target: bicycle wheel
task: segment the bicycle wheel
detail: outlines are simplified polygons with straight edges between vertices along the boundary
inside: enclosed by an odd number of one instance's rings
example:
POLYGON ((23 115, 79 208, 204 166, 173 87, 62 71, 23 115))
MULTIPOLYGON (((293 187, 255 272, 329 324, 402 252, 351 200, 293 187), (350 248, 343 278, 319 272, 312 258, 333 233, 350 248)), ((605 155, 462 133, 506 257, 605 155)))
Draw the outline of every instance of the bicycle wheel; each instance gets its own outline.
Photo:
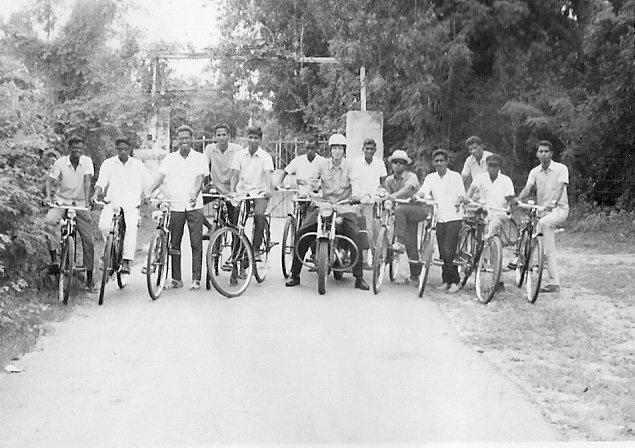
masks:
POLYGON ((322 295, 326 293, 326 279, 328 274, 329 266, 329 242, 325 239, 317 241, 317 263, 318 285, 318 293, 322 295))
POLYGON ((106 240, 102 261, 102 272, 100 290, 98 304, 102 306, 105 292, 105 288, 111 273, 111 268, 113 261, 113 235, 109 234, 106 240))
POLYGON ((498 236, 494 236, 485 243, 477 265, 476 276, 476 291, 478 299, 481 303, 486 304, 491 300, 496 292, 501 273, 502 255, 502 242, 498 236))
POLYGON ((418 294, 421 298, 423 295, 431 267, 433 251, 433 247, 436 231, 431 230, 426 232, 422 246, 422 257, 420 261, 422 264, 421 271, 419 277, 418 294))
POLYGON ((462 260, 458 265, 458 270, 461 288, 463 288, 467 282, 474 269, 475 258, 477 259, 475 238, 471 228, 463 227, 459 239, 459 249, 457 252, 457 256, 462 260))
POLYGON ((285 223, 283 233, 281 251, 281 261, 282 271, 285 278, 289 277, 294 255, 295 237, 296 229, 295 218, 292 216, 287 216, 285 223))
POLYGON ((207 260, 208 271, 214 288, 225 297, 236 297, 242 294, 248 287, 254 272, 254 261, 250 243, 244 235, 240 234, 238 230, 230 227, 224 227, 215 231, 210 238, 210 245, 212 249, 208 251, 207 260), (225 263, 230 267, 226 270, 222 269, 225 263))
POLYGON ((112 268, 116 273, 117 284, 120 289, 124 288, 127 284, 129 274, 124 274, 120 273, 120 269, 123 259, 123 250, 125 234, 125 225, 119 228, 119 234, 117 239, 114 244, 115 249, 114 251, 113 258, 114 262, 112 268))
POLYGON ((216 221, 210 224, 208 232, 208 244, 205 258, 206 262, 205 284, 206 290, 210 290, 212 286, 211 277, 211 273, 210 275, 211 270, 217 270, 219 266, 211 266, 207 264, 210 257, 210 252, 212 247, 211 242, 211 236, 217 230, 216 221))
POLYGON ((69 297, 74 268, 74 240, 72 236, 68 236, 62 248, 60 262, 60 270, 58 284, 58 299, 66 305, 68 304, 69 297))
POLYGON ((522 287, 525 277, 527 269, 527 260, 529 253, 529 235, 528 231, 524 228, 518 241, 517 250, 517 258, 515 272, 515 279, 517 287, 522 287))
POLYGON ((526 266, 527 266, 527 278, 526 285, 527 299, 529 303, 534 303, 537 299, 540 289, 544 265, 544 253, 542 237, 539 236, 533 239, 526 266))
POLYGON ((257 252, 254 255, 254 276, 259 284, 265 280, 268 270, 268 259, 271 248, 270 227, 269 219, 267 219, 267 224, 263 230, 263 238, 260 247, 253 249, 257 252))
POLYGON ((147 255, 146 272, 146 281, 148 292, 153 300, 158 299, 164 288, 168 273, 169 252, 167 244, 167 236, 164 231, 157 229, 151 241, 147 255))
POLYGON ((374 254, 373 265, 373 290, 375 294, 378 294, 382 285, 387 261, 389 240, 387 236, 386 227, 382 227, 377 236, 374 254))

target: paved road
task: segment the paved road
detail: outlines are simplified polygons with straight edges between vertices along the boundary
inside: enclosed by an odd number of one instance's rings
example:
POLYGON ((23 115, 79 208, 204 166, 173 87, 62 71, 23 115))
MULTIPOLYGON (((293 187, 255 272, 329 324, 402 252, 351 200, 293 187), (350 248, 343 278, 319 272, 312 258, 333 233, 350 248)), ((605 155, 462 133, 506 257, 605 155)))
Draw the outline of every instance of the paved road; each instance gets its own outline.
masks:
MULTIPOLYGON (((434 303, 417 298, 413 287, 387 285, 380 295, 354 290, 351 277, 338 284, 330 278, 326 296, 317 295, 315 274, 303 273, 301 287, 284 288, 276 250, 268 279, 261 285, 254 283, 242 297, 227 300, 213 291, 170 290, 154 303, 150 300, 137 266, 128 287, 119 292, 111 282, 104 306, 80 306, 72 318, 55 326, 53 334, 43 339, 38 350, 19 361, 24 373, 0 376, 0 446, 181 446, 226 443, 338 443, 529 442, 558 440, 557 432, 518 388, 501 375, 477 353, 462 345, 434 303)), ((275 223, 274 237, 280 233, 280 222, 275 223)))

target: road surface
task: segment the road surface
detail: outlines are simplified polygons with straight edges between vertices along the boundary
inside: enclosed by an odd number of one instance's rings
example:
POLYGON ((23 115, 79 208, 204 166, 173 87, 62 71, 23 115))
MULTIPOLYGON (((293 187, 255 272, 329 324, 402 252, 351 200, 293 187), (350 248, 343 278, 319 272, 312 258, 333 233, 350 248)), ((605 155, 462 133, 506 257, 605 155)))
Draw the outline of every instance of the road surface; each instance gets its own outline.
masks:
MULTIPOLYGON (((72 318, 55 325, 53 333, 42 340, 37 350, 18 361, 23 373, 0 376, 0 446, 195 446, 217 444, 509 442, 554 442, 562 438, 516 385, 498 373, 482 356, 462 344, 437 306, 427 299, 419 299, 413 286, 387 284, 379 295, 354 289, 351 276, 337 283, 330 277, 324 297, 317 294, 315 274, 303 271, 301 286, 286 289, 280 270, 278 245, 272 256, 270 274, 262 285, 254 281, 243 296, 229 300, 212 291, 167 290, 155 303, 149 299, 138 260, 128 286, 119 292, 114 281, 109 283, 104 305, 79 306, 72 318)), ((279 240, 281 222, 274 222, 274 240, 279 240)), ((184 259, 190 255, 184 245, 184 259)))

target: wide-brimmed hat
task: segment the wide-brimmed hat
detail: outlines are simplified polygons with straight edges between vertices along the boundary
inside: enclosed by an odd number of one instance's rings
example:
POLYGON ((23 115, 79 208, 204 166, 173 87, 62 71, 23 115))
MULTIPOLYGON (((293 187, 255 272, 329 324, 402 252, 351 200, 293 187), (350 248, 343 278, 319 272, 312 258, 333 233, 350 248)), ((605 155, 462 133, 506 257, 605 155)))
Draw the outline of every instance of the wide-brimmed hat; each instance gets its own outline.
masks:
POLYGON ((388 159, 390 161, 399 160, 403 160, 407 162, 408 164, 412 163, 412 160, 405 151, 401 150, 395 150, 392 154, 388 159))

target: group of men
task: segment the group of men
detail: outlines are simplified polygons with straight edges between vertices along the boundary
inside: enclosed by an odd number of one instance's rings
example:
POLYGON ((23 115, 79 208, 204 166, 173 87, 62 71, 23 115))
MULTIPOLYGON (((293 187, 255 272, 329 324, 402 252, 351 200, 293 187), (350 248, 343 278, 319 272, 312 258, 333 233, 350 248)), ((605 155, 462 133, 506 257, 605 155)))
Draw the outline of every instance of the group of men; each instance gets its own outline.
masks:
MULTIPOLYGON (((511 179, 500 172, 502 157, 487 151, 479 137, 469 137, 465 143, 470 153, 460 174, 449 169, 450 154, 442 148, 432 153, 433 170, 422 182, 408 168, 413 162, 405 151, 395 150, 388 158, 393 172, 389 177, 383 160, 376 156, 377 144, 372 138, 364 140, 361 158, 346 158, 347 140, 343 134, 333 134, 329 140, 329 154, 327 158, 317 155, 318 142, 315 137, 306 138, 305 154, 298 156, 285 167, 284 175, 294 175, 299 186, 309 192, 320 191, 323 198, 334 202, 352 198, 361 202, 360 206, 343 205, 338 212, 343 219, 340 231, 360 248, 364 247, 359 228, 360 217, 364 218, 371 248, 352 268, 356 289, 370 289, 363 277, 364 265, 370 264, 377 223, 373 215, 374 194, 383 187, 392 199, 430 198, 438 202, 437 238, 440 256, 443 261, 441 290, 459 291, 459 277, 455 257, 463 215, 460 205, 478 196, 490 207, 503 208, 527 197, 535 189, 537 204, 546 206, 552 212, 540 219, 540 230, 544 236, 545 259, 550 279, 542 292, 558 292, 560 283, 555 252, 554 228, 568 217, 567 183, 569 174, 566 166, 552 160, 553 150, 550 142, 541 140, 536 147, 540 165, 531 170, 522 192, 516 197, 511 179)), ((108 233, 113 207, 123 207, 126 224, 122 272, 129 272, 136 245, 139 206, 144 198, 160 188, 171 204, 172 277, 171 288, 183 287, 180 250, 184 227, 187 222, 192 253, 192 281, 190 289, 199 289, 202 269, 202 235, 204 222, 202 193, 207 186, 231 197, 258 190, 265 196, 254 201, 255 247, 260 247, 266 222, 265 213, 272 190, 273 159, 261 146, 262 132, 257 126, 246 130, 247 148, 230 142, 230 127, 220 123, 214 130, 216 143, 207 145, 202 154, 193 150, 193 130, 185 125, 176 130, 178 150, 164 156, 153 182, 143 163, 133 157, 131 143, 123 137, 115 141, 116 155, 103 162, 92 197, 90 191, 94 167, 91 159, 84 155, 85 143, 79 136, 69 139, 69 155, 55 161, 46 183, 47 198, 52 197, 54 180, 60 182, 53 199, 56 203, 86 206, 105 197, 106 205, 99 220, 99 228, 105 238, 108 233)), ((395 252, 406 252, 410 261, 410 276, 417 279, 421 268, 417 260, 417 225, 426 218, 426 209, 418 203, 399 204, 395 211, 395 252)), ((84 261, 87 272, 87 289, 93 290, 93 263, 94 255, 91 218, 89 211, 78 211, 77 228, 82 241, 84 261)), ((318 210, 308 210, 297 238, 316 229, 318 210)), ((286 286, 293 287, 300 283, 301 260, 295 256, 286 286)), ((494 234, 507 218, 505 214, 494 212, 488 231, 494 234)), ((64 210, 52 207, 45 220, 52 224, 58 222, 64 210)), ((312 245, 306 237, 296 251, 302 258, 312 245)), ((237 210, 228 202, 229 220, 237 220, 237 210)))
MULTIPOLYGON (((254 246, 259 248, 266 223, 265 212, 271 192, 271 174, 273 170, 273 161, 270 155, 260 147, 263 131, 256 126, 246 131, 248 144, 246 148, 229 142, 229 125, 219 124, 215 128, 216 143, 207 145, 203 154, 193 150, 193 130, 188 126, 181 126, 175 131, 179 150, 165 155, 158 168, 158 173, 153 181, 143 163, 132 156, 132 147, 128 139, 120 138, 115 141, 116 156, 106 159, 101 167, 93 196, 90 195, 94 167, 91 159, 83 154, 86 142, 80 137, 74 136, 69 139, 69 155, 56 160, 46 180, 46 199, 56 204, 87 207, 92 203, 103 200, 106 204, 99 219, 99 228, 105 240, 110 228, 113 207, 123 208, 126 227, 121 273, 129 273, 136 246, 139 207, 142 201, 159 188, 170 204, 171 214, 170 227, 171 237, 172 276, 170 288, 183 287, 180 251, 184 227, 187 222, 192 254, 192 281, 190 289, 200 289, 202 265, 202 238, 204 222, 202 193, 206 184, 224 194, 235 196, 257 189, 262 192, 264 197, 255 201, 254 208, 256 231, 254 246)), ((78 210, 76 217, 77 227, 82 243, 87 289, 93 293, 94 246, 91 216, 89 210, 78 210)), ((64 208, 50 208, 45 220, 50 225, 56 224, 65 213, 64 208)), ((51 254, 55 258, 57 250, 53 246, 58 236, 50 235, 51 254)), ((229 202, 231 220, 238 217, 229 202)))

